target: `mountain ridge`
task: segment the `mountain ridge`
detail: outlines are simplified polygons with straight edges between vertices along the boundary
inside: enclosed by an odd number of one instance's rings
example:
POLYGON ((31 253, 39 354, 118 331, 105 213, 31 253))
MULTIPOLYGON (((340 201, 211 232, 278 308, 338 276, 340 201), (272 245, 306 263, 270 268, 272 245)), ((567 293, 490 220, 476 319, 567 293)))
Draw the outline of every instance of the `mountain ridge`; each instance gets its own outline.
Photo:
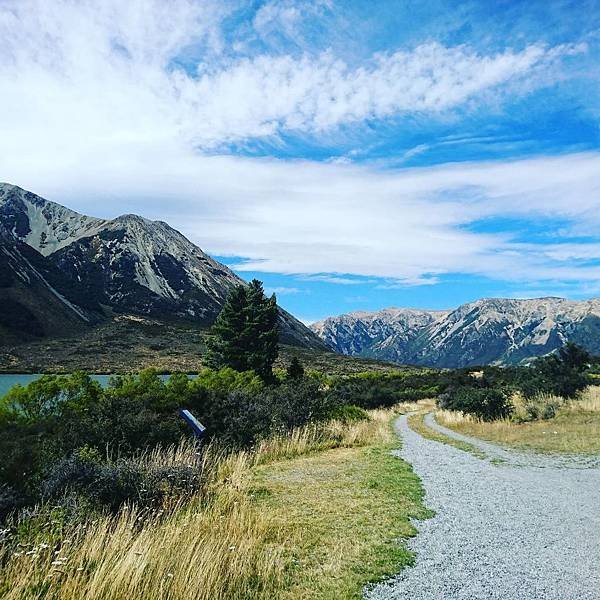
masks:
POLYGON ((332 349, 341 353, 424 366, 443 367, 461 367, 482 364, 517 364, 554 351, 567 341, 575 341, 595 353, 600 353, 600 298, 578 301, 551 296, 533 299, 483 298, 460 306, 453 310, 443 311, 416 309, 387 308, 380 311, 358 311, 325 319, 311 325, 311 329, 332 349))
MULTIPOLYGON (((102 219, 81 214, 12 184, 0 183, 0 224, 5 230, 4 244, 13 239, 14 245, 25 245, 37 253, 48 269, 62 274, 64 286, 79 295, 74 303, 78 306, 93 304, 92 309, 99 314, 130 313, 156 318, 188 320, 205 327, 212 324, 232 287, 245 282, 226 266, 213 259, 179 232, 163 221, 155 221, 133 214, 124 214, 112 219, 102 219)), ((280 309, 279 322, 282 342, 323 349, 324 345, 311 331, 286 311, 280 309)), ((49 325, 48 330, 57 329, 49 325)))

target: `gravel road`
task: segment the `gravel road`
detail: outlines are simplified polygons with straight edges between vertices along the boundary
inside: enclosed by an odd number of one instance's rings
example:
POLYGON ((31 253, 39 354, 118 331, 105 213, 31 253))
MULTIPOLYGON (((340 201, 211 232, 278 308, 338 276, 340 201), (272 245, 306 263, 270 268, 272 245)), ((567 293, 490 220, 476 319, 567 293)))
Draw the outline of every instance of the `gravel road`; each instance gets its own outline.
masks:
MULTIPOLYGON (((403 440, 403 447, 397 454, 412 464, 426 491, 425 503, 437 514, 432 519, 414 522, 420 533, 408 543, 416 555, 416 565, 403 571, 399 576, 366 592, 365 597, 370 600, 502 599, 515 600, 557 599, 600 600, 600 470, 591 461, 514 453, 471 438, 459 437, 480 447, 490 456, 505 461, 497 465, 445 444, 425 439, 411 430, 404 415, 397 422, 397 428, 403 440)), ((429 423, 449 433, 428 418, 429 423)))

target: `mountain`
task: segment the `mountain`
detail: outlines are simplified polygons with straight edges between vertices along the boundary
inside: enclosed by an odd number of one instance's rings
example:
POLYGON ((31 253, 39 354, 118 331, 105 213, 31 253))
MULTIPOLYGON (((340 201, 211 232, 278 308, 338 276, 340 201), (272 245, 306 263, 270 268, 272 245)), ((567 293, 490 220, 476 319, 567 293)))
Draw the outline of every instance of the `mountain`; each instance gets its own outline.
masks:
POLYGON ((83 329, 85 325, 96 323, 100 317, 94 306, 81 306, 76 303, 73 287, 67 278, 38 252, 26 244, 16 239, 0 224, 0 307, 0 331, 3 340, 12 342, 29 337, 38 337, 62 333, 74 333, 83 329))
POLYGON ((446 314, 448 312, 410 309, 389 308, 376 312, 356 312, 331 318, 312 324, 311 329, 332 349, 339 353, 372 358, 380 357, 400 363, 405 362, 410 355, 407 350, 411 345, 418 333, 446 314))
POLYGON ((359 312, 329 318, 313 324, 311 328, 331 349, 346 354, 425 366, 447 368, 486 364, 517 364, 551 352, 570 340, 586 347, 591 353, 600 354, 600 299, 576 301, 550 297, 535 299, 483 299, 463 305, 452 311, 431 311, 393 308, 371 313, 359 312))
MULTIPOLYGON (((4 231, 3 245, 13 252, 35 252, 37 264, 60 282, 56 291, 78 307, 89 311, 83 313, 88 322, 95 323, 100 315, 125 314, 129 313, 167 320, 185 320, 208 326, 214 321, 230 289, 243 281, 226 266, 214 260, 177 231, 165 223, 129 214, 110 220, 85 216, 15 186, 0 183, 0 224, 4 231)), ((285 311, 280 310, 281 342, 308 347, 323 348, 322 342, 306 327, 285 311)), ((35 298, 37 288, 27 289, 26 280, 12 295, 35 298)), ((42 331, 60 330, 64 323, 60 318, 54 323, 46 322, 41 318, 42 331)), ((18 268, 14 261, 6 266, 14 274, 18 268)))

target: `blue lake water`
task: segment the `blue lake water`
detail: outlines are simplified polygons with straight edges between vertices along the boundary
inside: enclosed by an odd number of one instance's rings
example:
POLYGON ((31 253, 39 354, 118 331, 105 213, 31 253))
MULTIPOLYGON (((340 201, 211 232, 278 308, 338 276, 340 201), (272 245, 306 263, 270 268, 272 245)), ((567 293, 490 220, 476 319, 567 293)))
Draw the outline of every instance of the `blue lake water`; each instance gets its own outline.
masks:
MULTIPOLYGON (((0 374, 0 398, 4 396, 13 386, 17 384, 26 385, 39 378, 43 375, 40 374, 0 374)), ((92 378, 100 382, 101 386, 107 386, 112 375, 91 375, 92 378)), ((164 380, 168 379, 170 375, 159 375, 164 380)))
MULTIPOLYGON (((14 385, 19 384, 24 386, 41 377, 41 374, 0 374, 0 397, 4 396, 14 385)), ((101 383, 101 385, 106 386, 111 376, 109 375, 92 375, 91 377, 101 383)))

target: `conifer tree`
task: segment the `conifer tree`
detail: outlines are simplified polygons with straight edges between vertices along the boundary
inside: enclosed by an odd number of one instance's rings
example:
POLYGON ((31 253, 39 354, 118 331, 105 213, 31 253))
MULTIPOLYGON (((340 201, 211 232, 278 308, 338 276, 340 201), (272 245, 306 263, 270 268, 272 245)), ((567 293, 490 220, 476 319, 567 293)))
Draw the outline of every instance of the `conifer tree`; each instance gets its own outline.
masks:
POLYGON ((272 366, 278 355, 278 330, 277 326, 278 312, 275 294, 269 298, 265 297, 262 283, 255 279, 248 285, 238 285, 230 293, 211 331, 211 335, 208 340, 207 364, 214 368, 230 367, 239 371, 254 370, 265 382, 273 381, 272 366))
POLYGON ((298 379, 303 377, 305 373, 304 368, 300 361, 297 357, 293 357, 290 363, 287 368, 287 377, 290 379, 298 379))
POLYGON ((272 367, 278 355, 278 329, 277 325, 278 313, 276 298, 274 294, 269 298, 265 296, 262 283, 254 278, 246 289, 247 301, 246 333, 245 337, 248 354, 248 366, 258 374, 264 381, 271 381, 273 377, 272 367))
POLYGON ((241 284, 234 287, 230 292, 216 320, 211 329, 211 335, 207 341, 207 348, 206 363, 209 367, 217 369, 228 366, 238 371, 248 371, 247 357, 243 347, 242 334, 245 329, 246 307, 247 302, 245 286, 241 284))

